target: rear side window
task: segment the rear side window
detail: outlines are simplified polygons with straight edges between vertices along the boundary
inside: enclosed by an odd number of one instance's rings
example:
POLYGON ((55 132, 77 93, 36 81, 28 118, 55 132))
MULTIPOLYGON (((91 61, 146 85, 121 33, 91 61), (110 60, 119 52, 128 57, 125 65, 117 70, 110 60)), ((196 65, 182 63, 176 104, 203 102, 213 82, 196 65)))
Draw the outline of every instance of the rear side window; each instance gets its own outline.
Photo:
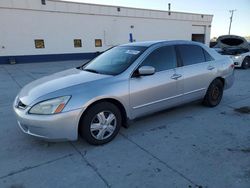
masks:
POLYGON ((153 66, 156 70, 156 72, 167 70, 175 68, 177 63, 176 58, 175 48, 172 46, 164 46, 166 47, 162 47, 155 50, 145 59, 141 66, 153 66))
POLYGON ((206 50, 202 50, 204 51, 205 59, 207 61, 213 61, 214 59, 206 50))
POLYGON ((178 48, 179 53, 182 60, 184 66, 200 63, 207 61, 205 59, 203 48, 199 46, 195 45, 179 45, 178 48))

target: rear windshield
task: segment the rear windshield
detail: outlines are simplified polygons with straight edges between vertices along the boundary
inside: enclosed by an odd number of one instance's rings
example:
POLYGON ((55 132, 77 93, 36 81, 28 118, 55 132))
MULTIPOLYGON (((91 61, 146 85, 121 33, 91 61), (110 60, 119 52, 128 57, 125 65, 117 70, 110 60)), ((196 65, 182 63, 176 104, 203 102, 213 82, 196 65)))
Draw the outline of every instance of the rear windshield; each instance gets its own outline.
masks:
POLYGON ((117 75, 125 71, 141 54, 145 51, 147 47, 137 46, 119 46, 111 49, 107 51, 100 55, 89 63, 84 67, 83 66, 83 70, 91 72, 99 73, 100 74, 117 75))

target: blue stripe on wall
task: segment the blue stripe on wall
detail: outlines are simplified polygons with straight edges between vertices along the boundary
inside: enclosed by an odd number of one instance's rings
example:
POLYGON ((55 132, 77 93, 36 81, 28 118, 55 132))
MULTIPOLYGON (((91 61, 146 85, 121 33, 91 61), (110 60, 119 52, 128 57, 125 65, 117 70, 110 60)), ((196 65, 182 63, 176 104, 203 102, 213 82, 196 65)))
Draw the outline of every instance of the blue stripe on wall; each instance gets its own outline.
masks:
POLYGON ((56 61, 75 60, 92 59, 98 55, 100 54, 100 52, 97 52, 93 53, 80 53, 62 54, 57 54, 39 55, 33 55, 15 56, 0 56, 0 64, 8 64, 11 62, 9 61, 15 60, 16 63, 26 63, 43 62, 56 61))

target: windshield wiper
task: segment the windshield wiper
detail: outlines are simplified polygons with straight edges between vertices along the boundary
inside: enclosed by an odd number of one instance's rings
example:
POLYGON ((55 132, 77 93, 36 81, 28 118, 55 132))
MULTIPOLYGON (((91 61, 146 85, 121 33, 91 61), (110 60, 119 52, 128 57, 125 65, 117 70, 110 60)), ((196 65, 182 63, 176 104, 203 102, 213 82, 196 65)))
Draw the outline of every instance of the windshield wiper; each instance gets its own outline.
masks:
POLYGON ((75 68, 82 70, 83 70, 85 65, 86 65, 93 60, 89 60, 85 62, 83 62, 85 63, 81 65, 75 68))
POLYGON ((93 69, 82 69, 82 70, 94 73, 100 74, 101 73, 93 69))

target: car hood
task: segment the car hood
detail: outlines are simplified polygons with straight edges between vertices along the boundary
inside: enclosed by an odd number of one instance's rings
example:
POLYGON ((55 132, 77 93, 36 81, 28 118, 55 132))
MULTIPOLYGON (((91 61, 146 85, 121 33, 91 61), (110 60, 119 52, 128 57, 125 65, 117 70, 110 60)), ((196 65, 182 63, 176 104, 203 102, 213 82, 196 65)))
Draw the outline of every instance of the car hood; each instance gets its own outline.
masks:
POLYGON ((56 91, 62 89, 76 85, 85 83, 105 78, 110 77, 112 76, 108 75, 103 75, 84 71, 74 68, 75 69, 71 69, 60 72, 41 78, 30 83, 23 87, 19 94, 19 98, 25 105, 29 105, 36 99, 42 96, 56 91))

